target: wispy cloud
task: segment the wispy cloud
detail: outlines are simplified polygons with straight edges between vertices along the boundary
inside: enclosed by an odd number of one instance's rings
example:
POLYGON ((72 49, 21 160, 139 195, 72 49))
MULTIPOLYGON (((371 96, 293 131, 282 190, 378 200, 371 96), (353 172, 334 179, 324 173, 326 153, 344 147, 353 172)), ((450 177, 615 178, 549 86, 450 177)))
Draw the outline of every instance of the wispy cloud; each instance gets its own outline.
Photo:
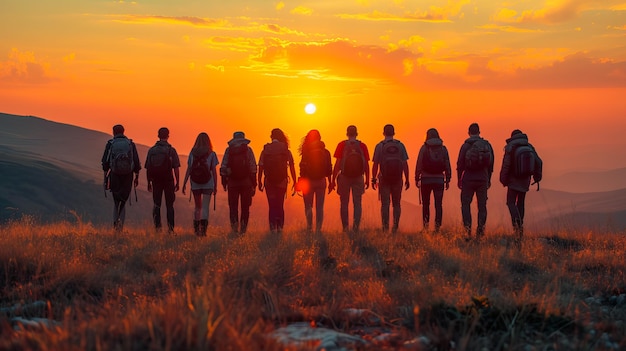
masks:
POLYGON ((114 20, 115 21, 125 23, 150 24, 157 24, 188 25, 198 27, 207 27, 211 28, 220 27, 225 27, 230 26, 229 22, 223 19, 211 19, 189 16, 161 16, 139 15, 126 15, 114 20))
POLYGON ((452 22, 442 14, 432 13, 407 13, 398 15, 377 11, 376 10, 369 13, 351 14, 340 14, 336 16, 345 19, 363 20, 372 21, 387 21, 410 22, 414 22, 418 21, 425 22, 452 22))
POLYGON ((545 2, 543 7, 536 9, 530 9, 516 10, 509 8, 500 8, 492 18, 494 21, 502 23, 544 23, 551 24, 564 22, 572 20, 580 16, 583 12, 593 10, 618 11, 626 10, 626 4, 621 0, 554 0, 545 2))

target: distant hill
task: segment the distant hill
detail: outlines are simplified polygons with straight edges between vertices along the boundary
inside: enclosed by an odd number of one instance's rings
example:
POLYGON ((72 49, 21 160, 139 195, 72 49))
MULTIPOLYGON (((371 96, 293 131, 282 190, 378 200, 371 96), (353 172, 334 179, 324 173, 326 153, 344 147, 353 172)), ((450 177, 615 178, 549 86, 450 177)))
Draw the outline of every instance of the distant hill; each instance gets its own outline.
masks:
POLYGON ((584 171, 570 172, 551 178, 546 178, 542 184, 545 188, 576 193, 601 192, 622 189, 626 188, 626 168, 621 168, 605 171, 584 171))

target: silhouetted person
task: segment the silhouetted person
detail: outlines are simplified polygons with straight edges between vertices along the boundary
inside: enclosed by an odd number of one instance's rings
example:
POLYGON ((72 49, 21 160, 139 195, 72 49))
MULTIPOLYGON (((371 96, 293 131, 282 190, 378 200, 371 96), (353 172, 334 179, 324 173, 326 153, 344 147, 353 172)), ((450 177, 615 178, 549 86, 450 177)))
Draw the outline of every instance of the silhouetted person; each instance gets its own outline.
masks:
POLYGON ((442 217, 443 213, 442 202, 444 191, 449 189, 449 183, 451 179, 451 167, 448 150, 440 137, 438 131, 434 128, 430 128, 426 134, 426 140, 420 149, 415 170, 415 178, 416 186, 420 189, 422 206, 423 224, 424 230, 429 230, 430 214, 430 203, 431 193, 433 193, 435 213, 435 232, 438 232, 442 224, 442 217))
POLYGON ((269 223, 271 232, 282 232, 284 224, 284 201, 289 180, 287 173, 287 169, 289 168, 293 182, 292 191, 295 191, 295 182, 296 176, 293 156, 289 148, 289 140, 280 128, 272 129, 271 136, 272 142, 265 145, 259 159, 258 184, 259 191, 263 192, 265 190, 267 196, 269 208, 269 223))
POLYGON ((369 154, 367 146, 363 143, 356 139, 358 135, 356 126, 351 125, 347 127, 346 135, 348 139, 340 142, 337 146, 334 153, 335 161, 329 192, 336 188, 337 192, 340 197, 340 211, 342 224, 344 232, 348 232, 350 228, 349 225, 348 210, 350 195, 352 193, 353 209, 353 221, 352 230, 358 233, 362 214, 362 196, 364 192, 369 186, 370 177, 369 162, 369 154))
POLYGON ((303 139, 299 148, 299 152, 301 156, 300 167, 300 178, 298 183, 303 195, 307 227, 307 231, 312 231, 313 225, 313 203, 315 199, 316 224, 314 229, 320 233, 323 221, 324 204, 327 185, 327 179, 330 185, 332 173, 332 166, 330 153, 326 148, 324 143, 318 130, 310 130, 303 139))
POLYGON ((408 154, 403 143, 398 140, 394 139, 395 130, 392 124, 386 124, 383 130, 384 140, 380 142, 375 146, 373 158, 372 175, 372 188, 376 191, 378 182, 379 197, 381 202, 382 231, 387 232, 389 229, 389 220, 390 198, 393 205, 393 219, 392 232, 397 233, 401 212, 401 197, 403 185, 403 175, 405 191, 410 186, 408 164, 408 154), (380 165, 380 175, 378 172, 380 165))
POLYGON ((529 190, 531 176, 536 184, 542 179, 542 161, 536 152, 534 147, 529 143, 527 135, 516 129, 511 133, 511 137, 506 142, 505 151, 500 176, 500 182, 507 187, 507 206, 511 215, 512 223, 517 240, 521 240, 523 233, 523 225, 525 209, 525 198, 526 194, 529 190))
POLYGON ((135 174, 134 181, 134 187, 138 187, 138 177, 141 167, 135 144, 124 135, 124 127, 120 124, 113 126, 113 138, 107 142, 101 162, 105 180, 105 187, 110 190, 114 200, 113 221, 114 228, 118 231, 122 231, 125 219, 125 205, 130 195, 133 185, 133 173, 135 174))
POLYGON ((154 203, 153 212, 153 218, 155 227, 158 231, 162 228, 161 215, 161 211, 162 197, 165 196, 166 208, 166 213, 169 233, 173 235, 175 222, 174 217, 174 208, 175 194, 179 189, 179 172, 180 162, 179 157, 175 149, 168 143, 169 135, 169 130, 164 127, 159 129, 158 134, 159 141, 149 149, 145 165, 147 175, 148 187, 148 191, 153 193, 153 199, 154 203))
POLYGON ((232 232, 244 234, 247 229, 249 218, 249 211, 257 184, 257 168, 256 159, 252 149, 248 146, 251 140, 246 139, 244 132, 238 131, 233 134, 233 138, 229 141, 223 157, 220 172, 223 186, 228 192, 229 215, 232 232), (238 212, 239 202, 241 207, 241 214, 239 218, 238 212))
POLYGON ((491 184, 491 178, 493 171, 494 158, 492 147, 488 141, 480 137, 480 131, 477 123, 472 123, 469 127, 468 133, 469 137, 465 141, 460 150, 457 162, 457 168, 458 186, 461 190, 461 205, 463 224, 467 233, 467 240, 471 239, 472 235, 472 218, 470 205, 475 193, 478 206, 478 223, 476 233, 476 238, 479 239, 484 235, 485 226, 487 217, 487 191, 491 184))
POLYGON ((193 221, 194 233, 198 236, 206 236, 208 226, 209 210, 211 197, 217 189, 217 177, 216 168, 219 163, 210 139, 207 133, 203 132, 198 135, 187 160, 187 168, 183 184, 182 193, 185 194, 187 182, 190 179, 192 193, 194 200, 194 217, 193 221))

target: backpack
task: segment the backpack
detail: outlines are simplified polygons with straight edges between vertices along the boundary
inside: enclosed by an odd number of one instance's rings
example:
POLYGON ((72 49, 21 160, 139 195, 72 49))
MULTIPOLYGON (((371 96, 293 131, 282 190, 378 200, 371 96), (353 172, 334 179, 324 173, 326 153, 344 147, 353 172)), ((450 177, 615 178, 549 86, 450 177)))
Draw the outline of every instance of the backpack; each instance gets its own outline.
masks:
POLYGON ((423 170, 428 173, 435 174, 443 173, 446 169, 446 161, 444 149, 443 145, 431 145, 425 144, 425 149, 423 155, 423 170))
POLYGON ((190 177, 193 182, 197 184, 205 184, 209 182, 212 178, 212 173, 209 167, 208 161, 209 153, 198 156, 194 155, 192 164, 190 170, 190 177))
POLYGON ((466 169, 471 170, 477 170, 484 169, 489 167, 492 159, 492 152, 488 142, 483 139, 478 139, 472 143, 470 147, 467 151, 465 155, 465 165, 466 169))
POLYGON ((365 162, 363 152, 360 145, 361 145, 360 141, 345 141, 344 147, 342 161, 341 173, 347 177, 351 178, 361 176, 365 171, 365 162))
POLYGON ((228 156, 228 177, 234 180, 242 180, 250 175, 250 167, 248 157, 248 146, 242 143, 241 145, 229 147, 228 156))
POLYGON ((399 142, 394 140, 382 142, 381 159, 380 166, 382 177, 386 182, 398 182, 402 177, 404 166, 404 161, 399 142))
POLYGON ((315 180, 321 179, 330 175, 333 171, 328 167, 329 161, 329 155, 325 148, 321 147, 317 147, 303 152, 300 167, 302 171, 302 175, 307 178, 315 180))
POLYGON ((109 158, 109 166, 113 174, 120 175, 127 175, 132 173, 134 166, 132 145, 130 140, 126 138, 115 138, 110 141, 109 158))
POLYGON ((288 161, 287 150, 276 150, 274 144, 267 144, 264 148, 263 164, 265 179, 266 183, 273 184, 280 184, 288 177, 287 172, 287 163, 288 161))
POLYGON ((171 147, 162 145, 156 145, 149 151, 149 159, 147 163, 147 168, 148 178, 152 179, 163 180, 169 179, 172 175, 172 161, 170 155, 170 151, 171 147))
POLYGON ((528 145, 522 145, 515 148, 513 155, 514 164, 513 169, 516 177, 529 177, 535 175, 536 169, 536 159, 537 159, 535 151, 532 146, 528 145))

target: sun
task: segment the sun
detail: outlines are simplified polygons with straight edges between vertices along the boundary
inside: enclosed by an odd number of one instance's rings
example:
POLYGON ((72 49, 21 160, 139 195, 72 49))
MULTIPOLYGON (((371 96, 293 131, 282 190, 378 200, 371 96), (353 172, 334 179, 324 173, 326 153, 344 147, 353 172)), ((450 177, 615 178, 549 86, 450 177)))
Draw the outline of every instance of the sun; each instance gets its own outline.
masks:
POLYGON ((316 112, 316 108, 315 104, 311 103, 307 103, 309 104, 306 104, 305 108, 304 108, 306 113, 310 115, 315 113, 316 112))

